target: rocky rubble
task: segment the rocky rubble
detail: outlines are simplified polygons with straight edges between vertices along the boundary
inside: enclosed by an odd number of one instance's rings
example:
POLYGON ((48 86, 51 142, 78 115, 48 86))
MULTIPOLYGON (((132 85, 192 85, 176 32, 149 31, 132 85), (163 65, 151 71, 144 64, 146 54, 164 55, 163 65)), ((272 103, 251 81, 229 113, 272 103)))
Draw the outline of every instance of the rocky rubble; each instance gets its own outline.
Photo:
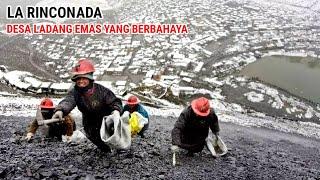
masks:
POLYGON ((170 118, 152 117, 150 129, 145 138, 135 137, 130 151, 105 153, 96 148, 91 142, 66 144, 53 139, 42 139, 38 133, 31 143, 24 142, 23 138, 29 118, 11 117, 0 116, 1 123, 0 128, 0 179, 107 179, 309 179, 320 179, 320 141, 291 134, 282 133, 277 131, 259 128, 249 128, 226 123, 221 123, 221 135, 230 150, 226 156, 214 159, 206 149, 201 153, 196 154, 192 157, 186 156, 184 151, 177 154, 177 166, 172 167, 172 155, 170 151, 171 136, 170 135, 175 119, 170 118))

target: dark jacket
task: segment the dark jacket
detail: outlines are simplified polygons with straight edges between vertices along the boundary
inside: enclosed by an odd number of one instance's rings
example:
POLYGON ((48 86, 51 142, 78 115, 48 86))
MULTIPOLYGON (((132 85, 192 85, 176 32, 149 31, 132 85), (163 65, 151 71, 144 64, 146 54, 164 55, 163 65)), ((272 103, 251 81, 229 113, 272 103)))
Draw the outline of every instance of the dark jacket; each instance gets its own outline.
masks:
POLYGON ((93 83, 93 87, 84 93, 76 86, 72 88, 68 94, 57 106, 55 111, 61 110, 65 116, 68 113, 77 106, 82 113, 82 120, 85 132, 88 138, 96 145, 100 148, 104 150, 109 151, 109 147, 102 142, 100 135, 100 129, 103 117, 111 114, 114 110, 118 110, 121 114, 122 110, 122 103, 120 99, 116 97, 112 91, 99 84, 93 83))
POLYGON ((220 131, 219 126, 218 119, 213 109, 211 109, 210 114, 205 117, 200 117, 195 114, 190 105, 181 113, 173 128, 172 133, 172 144, 188 150, 194 152, 201 152, 205 144, 205 139, 207 138, 209 131, 209 127, 214 134, 220 131))
MULTIPOLYGON (((60 140, 62 135, 72 136, 73 133, 76 129, 75 121, 73 119, 70 115, 68 115, 64 117, 65 119, 65 120, 61 122, 48 124, 49 130, 47 136, 52 137, 56 137, 60 140)), ((37 121, 35 118, 28 127, 27 132, 35 134, 39 126, 37 121)), ((48 119, 50 119, 49 118, 45 118, 48 119)))

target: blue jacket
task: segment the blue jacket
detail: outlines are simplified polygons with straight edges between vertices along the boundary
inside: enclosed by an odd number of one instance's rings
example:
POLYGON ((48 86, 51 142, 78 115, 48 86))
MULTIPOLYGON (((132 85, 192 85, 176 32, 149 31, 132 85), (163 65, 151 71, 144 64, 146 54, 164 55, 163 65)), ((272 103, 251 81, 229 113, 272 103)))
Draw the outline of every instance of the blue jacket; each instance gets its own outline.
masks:
POLYGON ((123 109, 123 112, 128 111, 131 113, 135 112, 135 111, 139 112, 142 116, 148 119, 149 119, 149 117, 148 113, 142 105, 138 104, 132 109, 131 108, 130 110, 129 105, 125 105, 123 109))

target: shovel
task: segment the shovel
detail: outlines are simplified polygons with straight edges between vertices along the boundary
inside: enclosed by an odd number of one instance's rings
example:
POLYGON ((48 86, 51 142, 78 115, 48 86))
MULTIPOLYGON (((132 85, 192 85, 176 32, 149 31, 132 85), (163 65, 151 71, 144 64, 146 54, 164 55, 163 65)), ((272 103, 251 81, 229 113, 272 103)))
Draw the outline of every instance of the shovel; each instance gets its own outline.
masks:
POLYGON ((173 166, 177 165, 176 164, 176 154, 177 153, 173 152, 173 158, 172 156, 173 166))
POLYGON ((55 122, 64 121, 64 117, 62 120, 58 119, 51 119, 41 120, 37 120, 38 125, 40 126, 50 124, 55 122))
POLYGON ((64 118, 61 119, 63 120, 57 119, 48 119, 44 120, 42 115, 41 110, 42 109, 38 108, 36 114, 36 119, 39 126, 41 126, 53 123, 55 122, 64 121, 64 118))
POLYGON ((176 153, 179 149, 178 146, 174 145, 172 145, 171 148, 171 150, 173 154, 172 158, 172 162, 173 166, 176 166, 176 153))

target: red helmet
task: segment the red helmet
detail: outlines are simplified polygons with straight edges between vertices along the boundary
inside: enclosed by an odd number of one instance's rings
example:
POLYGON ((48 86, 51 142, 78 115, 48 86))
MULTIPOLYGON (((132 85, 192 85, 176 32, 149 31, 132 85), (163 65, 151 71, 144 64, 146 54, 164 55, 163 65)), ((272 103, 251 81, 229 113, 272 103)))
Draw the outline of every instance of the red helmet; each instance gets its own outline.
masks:
POLYGON ((127 104, 130 105, 135 105, 139 103, 139 99, 135 96, 133 95, 129 97, 127 101, 127 104))
POLYGON ((90 60, 86 59, 80 59, 77 64, 72 70, 72 74, 75 75, 80 75, 92 73, 96 70, 95 69, 93 64, 90 60))
POLYGON ((210 104, 208 99, 203 97, 201 97, 192 101, 191 106, 193 110, 197 115, 202 116, 208 116, 210 112, 210 104))
POLYGON ((53 104, 53 101, 49 98, 45 98, 41 101, 40 106, 40 108, 50 109, 54 109, 55 108, 53 104))

